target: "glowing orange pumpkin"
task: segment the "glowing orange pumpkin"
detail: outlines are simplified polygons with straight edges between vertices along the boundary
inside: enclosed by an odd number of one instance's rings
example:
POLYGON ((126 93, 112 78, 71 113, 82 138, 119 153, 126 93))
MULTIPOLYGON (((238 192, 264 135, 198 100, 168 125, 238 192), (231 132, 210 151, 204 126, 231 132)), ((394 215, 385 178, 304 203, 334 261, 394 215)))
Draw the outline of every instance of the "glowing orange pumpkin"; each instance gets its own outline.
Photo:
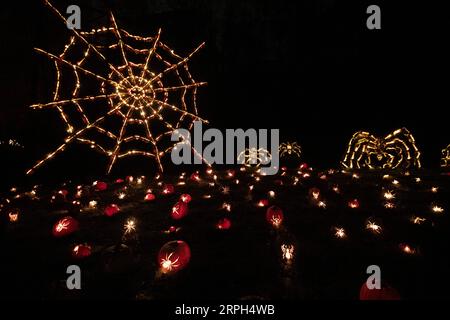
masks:
POLYGON ((185 203, 187 203, 191 202, 192 198, 189 194, 183 194, 180 196, 180 200, 185 203))
POLYGON ((219 221, 216 225, 216 228, 220 230, 227 230, 231 228, 231 221, 229 219, 225 218, 224 218, 220 220, 219 221))
POLYGON ((272 206, 268 208, 266 212, 266 220, 275 227, 279 227, 284 219, 283 210, 276 206, 272 206))
POLYGON ((83 244, 79 244, 74 247, 72 251, 72 257, 76 259, 83 259, 89 257, 91 254, 91 247, 88 245, 83 244))
POLYGON ((98 181, 96 182, 95 183, 95 190, 98 191, 105 191, 108 187, 107 183, 106 183, 102 181, 98 181))
POLYGON ((187 203, 180 201, 179 201, 172 207, 171 216, 173 219, 177 220, 181 219, 188 214, 188 207, 187 203))
POLYGON ((360 203, 359 203, 358 199, 354 199, 348 202, 348 206, 353 209, 356 209, 360 207, 360 203))
POLYGON ((366 281, 362 286, 360 290, 360 297, 359 295, 360 300, 400 300, 401 298, 397 290, 389 286, 390 285, 383 286, 379 289, 369 289, 367 286, 366 281))
POLYGON ((262 199, 258 201, 257 206, 261 207, 265 207, 269 205, 269 201, 266 199, 262 199))
POLYGON ((144 199, 146 201, 152 201, 156 199, 154 198, 156 198, 154 194, 150 193, 147 193, 144 199))
POLYGON ((199 172, 195 172, 191 174, 190 179, 190 180, 195 181, 199 181, 200 179, 200 177, 199 172))
POLYGON ((77 220, 70 216, 68 216, 61 219, 56 223, 54 225, 52 231, 54 236, 57 237, 63 237, 71 234, 78 230, 79 226, 79 224, 77 220))
POLYGON ((166 195, 169 195, 174 193, 175 189, 173 185, 171 184, 166 184, 163 189, 162 193, 166 195))
POLYGON ((111 217, 117 214, 120 210, 120 208, 115 204, 110 204, 105 208, 104 212, 106 216, 111 217))
POLYGON ((160 250, 157 257, 159 266, 162 273, 173 273, 181 270, 185 268, 188 264, 190 260, 191 256, 191 251, 187 243, 183 241, 172 241, 165 244, 160 250))

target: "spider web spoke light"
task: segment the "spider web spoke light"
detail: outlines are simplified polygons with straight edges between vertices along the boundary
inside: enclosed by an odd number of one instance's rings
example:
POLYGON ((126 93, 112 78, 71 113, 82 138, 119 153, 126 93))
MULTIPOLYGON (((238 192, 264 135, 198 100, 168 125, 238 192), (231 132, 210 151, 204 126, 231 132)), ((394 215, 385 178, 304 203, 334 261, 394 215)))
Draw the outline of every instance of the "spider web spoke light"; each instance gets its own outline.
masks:
POLYGON ((109 79, 107 79, 95 73, 81 67, 77 65, 75 65, 68 61, 55 55, 38 48, 34 49, 39 53, 41 53, 47 56, 51 59, 56 60, 62 63, 70 66, 74 68, 79 70, 88 75, 90 75, 98 79, 103 81, 110 82, 114 85, 117 86, 124 88, 123 86, 116 82, 109 79))
MULTIPOLYGON (((128 82, 129 85, 132 85, 128 81, 106 58, 97 48, 93 45, 79 32, 74 28, 70 29, 75 35, 78 38, 84 43, 88 46, 88 48, 92 49, 100 59, 106 63, 111 70, 128 82)), ((44 2, 64 23, 67 27, 67 19, 51 4, 49 0, 44 0, 44 2)))
MULTIPOLYGON (((152 48, 150 49, 146 58, 145 63, 142 70, 141 77, 142 80, 144 79, 145 73, 148 69, 148 66, 154 52, 155 52, 158 45, 162 29, 159 29, 157 35, 153 41, 154 41, 152 48)), ((141 80, 139 84, 142 85, 142 82, 141 80)))
POLYGON ((122 36, 116 22, 114 15, 111 12, 110 17, 111 21, 112 21, 114 32, 117 37, 119 42, 118 44, 121 52, 122 58, 127 68, 128 74, 131 77, 133 84, 136 84, 134 75, 130 64, 126 56, 125 50, 124 48, 122 36))
POLYGON ((144 88, 148 87, 147 86, 152 84, 155 80, 159 79, 165 75, 167 73, 173 70, 178 68, 178 67, 187 63, 192 57, 194 55, 205 46, 205 42, 200 45, 192 52, 185 58, 179 62, 169 67, 157 75, 153 78, 147 81, 149 82, 145 83, 144 88))

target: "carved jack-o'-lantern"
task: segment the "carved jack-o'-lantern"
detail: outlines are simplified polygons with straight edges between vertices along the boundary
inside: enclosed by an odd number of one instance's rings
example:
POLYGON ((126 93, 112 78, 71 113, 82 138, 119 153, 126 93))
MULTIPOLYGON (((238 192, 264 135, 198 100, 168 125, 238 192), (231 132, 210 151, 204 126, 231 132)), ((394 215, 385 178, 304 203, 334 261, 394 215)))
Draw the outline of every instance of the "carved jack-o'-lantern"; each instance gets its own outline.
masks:
POLYGON ((268 208, 266 212, 266 220, 275 227, 279 227, 281 224, 284 218, 283 212, 282 209, 276 206, 272 206, 268 208))
POLYGON ((79 226, 79 224, 77 220, 70 216, 68 216, 61 219, 56 223, 55 223, 53 227, 52 232, 55 237, 61 237, 69 235, 73 233, 78 230, 79 226))
POLYGON ((165 244, 160 250, 158 254, 158 264, 162 273, 173 273, 183 269, 187 266, 190 260, 191 256, 191 251, 189 247, 186 242, 182 241, 172 241, 165 244))
POLYGON ((188 214, 188 207, 187 203, 180 201, 179 201, 172 207, 171 216, 172 218, 176 220, 182 219, 182 218, 188 214))

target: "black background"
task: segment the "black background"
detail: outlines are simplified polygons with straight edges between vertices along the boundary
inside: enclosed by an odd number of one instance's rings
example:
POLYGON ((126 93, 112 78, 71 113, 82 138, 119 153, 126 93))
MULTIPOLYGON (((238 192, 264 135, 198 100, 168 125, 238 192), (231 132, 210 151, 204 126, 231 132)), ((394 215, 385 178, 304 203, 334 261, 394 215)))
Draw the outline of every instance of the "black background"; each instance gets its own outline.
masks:
MULTIPOLYGON (((381 136, 405 125, 413 134, 422 152, 424 167, 435 168, 439 165, 440 150, 448 144, 447 107, 448 68, 447 23, 442 2, 315 0, 298 1, 272 0, 194 0, 190 1, 172 0, 111 0, 53 1, 62 13, 69 4, 78 4, 82 11, 82 28, 87 30, 107 24, 109 11, 114 12, 119 25, 134 34, 153 35, 162 27, 162 40, 182 55, 186 55, 201 42, 206 41, 207 46, 191 62, 195 80, 208 82, 208 86, 199 91, 199 112, 216 128, 281 128, 281 141, 296 140, 303 146, 304 159, 319 167, 337 166, 344 152, 346 144, 356 130, 366 130, 381 136), (380 5, 382 13, 382 30, 366 29, 366 7, 371 4, 380 5)), ((33 46, 59 53, 67 41, 69 33, 63 23, 39 1, 13 1, 3 3, 0 15, 0 71, 0 139, 15 138, 25 146, 24 151, 15 151, 2 175, 17 176, 42 156, 59 145, 64 137, 64 128, 56 112, 31 110, 27 106, 37 102, 47 102, 53 89, 54 69, 51 61, 33 51, 33 46)), ((67 155, 59 157, 39 171, 40 175, 63 173, 67 176, 81 172, 102 173, 100 157, 81 146, 68 148, 67 155)))

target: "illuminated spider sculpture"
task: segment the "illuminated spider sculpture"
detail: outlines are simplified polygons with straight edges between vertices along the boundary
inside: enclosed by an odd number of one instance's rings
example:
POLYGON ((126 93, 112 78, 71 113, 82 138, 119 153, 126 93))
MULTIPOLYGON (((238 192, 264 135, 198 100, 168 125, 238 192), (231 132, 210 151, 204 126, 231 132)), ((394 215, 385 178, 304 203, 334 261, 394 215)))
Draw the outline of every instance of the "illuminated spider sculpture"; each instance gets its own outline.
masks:
POLYGON ((301 156, 302 150, 300 146, 297 142, 284 142, 286 143, 281 143, 279 147, 279 154, 280 158, 282 158, 286 156, 294 156, 300 158, 301 156))
POLYGON ((263 148, 249 148, 251 149, 246 149, 239 154, 237 158, 238 162, 238 163, 243 164, 247 167, 249 167, 253 166, 258 167, 271 161, 271 155, 269 151, 263 148))
POLYGON ((389 134, 383 138, 378 138, 367 132, 360 131, 355 133, 349 143, 344 159, 341 163, 343 167, 350 169, 360 169, 364 168, 377 169, 394 169, 421 168, 420 157, 420 153, 415 143, 415 139, 406 128, 401 128, 389 134))
POLYGON ((442 150, 441 165, 442 168, 449 168, 450 166, 450 143, 447 147, 442 150))

